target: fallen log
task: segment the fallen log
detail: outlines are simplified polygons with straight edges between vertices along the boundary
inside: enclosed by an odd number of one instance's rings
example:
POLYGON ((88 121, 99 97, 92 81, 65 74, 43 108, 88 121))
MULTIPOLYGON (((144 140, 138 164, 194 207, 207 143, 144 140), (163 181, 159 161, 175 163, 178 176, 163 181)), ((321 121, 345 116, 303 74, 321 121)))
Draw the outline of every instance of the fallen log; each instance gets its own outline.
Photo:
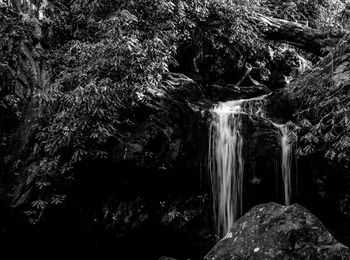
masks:
POLYGON ((305 50, 320 56, 322 53, 322 49, 329 47, 334 47, 339 41, 347 33, 343 31, 330 31, 326 32, 317 30, 295 22, 266 16, 258 13, 254 13, 251 17, 252 22, 255 23, 260 31, 267 39, 286 43, 291 45, 305 50))

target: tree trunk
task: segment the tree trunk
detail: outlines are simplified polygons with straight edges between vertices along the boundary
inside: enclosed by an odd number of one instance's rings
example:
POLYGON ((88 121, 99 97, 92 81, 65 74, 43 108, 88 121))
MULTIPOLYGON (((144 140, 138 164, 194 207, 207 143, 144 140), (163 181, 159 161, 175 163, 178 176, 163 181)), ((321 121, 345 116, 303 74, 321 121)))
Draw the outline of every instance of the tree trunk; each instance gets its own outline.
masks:
POLYGON ((286 43, 297 47, 318 55, 322 55, 322 49, 326 47, 332 47, 336 45, 339 41, 345 34, 345 32, 322 32, 308 27, 295 22, 269 17, 256 13, 251 18, 257 25, 260 29, 261 33, 263 33, 268 39, 286 43))

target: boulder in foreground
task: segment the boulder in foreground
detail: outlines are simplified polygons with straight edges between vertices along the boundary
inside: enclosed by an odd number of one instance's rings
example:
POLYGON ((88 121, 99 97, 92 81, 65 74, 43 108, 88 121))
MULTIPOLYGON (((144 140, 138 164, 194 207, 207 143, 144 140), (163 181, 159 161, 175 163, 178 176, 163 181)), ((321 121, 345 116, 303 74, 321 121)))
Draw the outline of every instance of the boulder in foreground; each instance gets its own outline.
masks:
POLYGON ((320 221, 306 209, 298 204, 294 204, 290 206, 284 206, 274 203, 259 205, 253 208, 235 223, 228 234, 219 242, 215 246, 208 254, 204 260, 262 259, 350 259, 350 249, 340 243, 328 232, 320 221))

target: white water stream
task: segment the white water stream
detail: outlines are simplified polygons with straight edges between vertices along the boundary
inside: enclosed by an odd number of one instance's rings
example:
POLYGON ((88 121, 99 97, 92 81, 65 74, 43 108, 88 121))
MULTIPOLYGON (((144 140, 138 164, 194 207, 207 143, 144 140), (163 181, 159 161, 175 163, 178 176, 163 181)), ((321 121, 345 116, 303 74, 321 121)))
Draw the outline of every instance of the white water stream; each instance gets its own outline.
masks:
MULTIPOLYGON (((243 193, 244 163, 243 152, 244 140, 242 134, 242 114, 255 115, 265 118, 264 101, 265 96, 256 98, 236 100, 232 101, 218 103, 211 111, 213 120, 210 126, 209 137, 208 169, 211 181, 213 202, 214 218, 216 225, 217 234, 221 237, 225 235, 229 230, 234 222, 242 215, 243 205, 243 193)), ((291 176, 292 148, 288 136, 287 128, 282 125, 273 124, 281 130, 281 138, 280 140, 282 153, 281 160, 281 167, 284 186, 285 205, 290 205, 291 183, 291 176)))
POLYGON ((291 142, 289 138, 289 131, 286 125, 274 124, 274 125, 280 129, 281 133, 281 138, 280 142, 282 153, 281 164, 283 183, 284 181, 284 195, 285 205, 290 205, 291 189, 292 189, 291 184, 291 173, 293 154, 292 146, 291 142))

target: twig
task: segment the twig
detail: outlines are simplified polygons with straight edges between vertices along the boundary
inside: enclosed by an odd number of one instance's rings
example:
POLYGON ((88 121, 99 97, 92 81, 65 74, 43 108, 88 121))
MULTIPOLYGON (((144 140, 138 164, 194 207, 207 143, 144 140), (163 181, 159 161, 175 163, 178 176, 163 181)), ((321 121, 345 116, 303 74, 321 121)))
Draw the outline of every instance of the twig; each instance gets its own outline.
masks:
POLYGON ((249 65, 246 65, 247 70, 241 80, 237 83, 236 83, 235 87, 239 87, 243 82, 249 75, 251 72, 253 68, 252 66, 248 64, 249 65))

